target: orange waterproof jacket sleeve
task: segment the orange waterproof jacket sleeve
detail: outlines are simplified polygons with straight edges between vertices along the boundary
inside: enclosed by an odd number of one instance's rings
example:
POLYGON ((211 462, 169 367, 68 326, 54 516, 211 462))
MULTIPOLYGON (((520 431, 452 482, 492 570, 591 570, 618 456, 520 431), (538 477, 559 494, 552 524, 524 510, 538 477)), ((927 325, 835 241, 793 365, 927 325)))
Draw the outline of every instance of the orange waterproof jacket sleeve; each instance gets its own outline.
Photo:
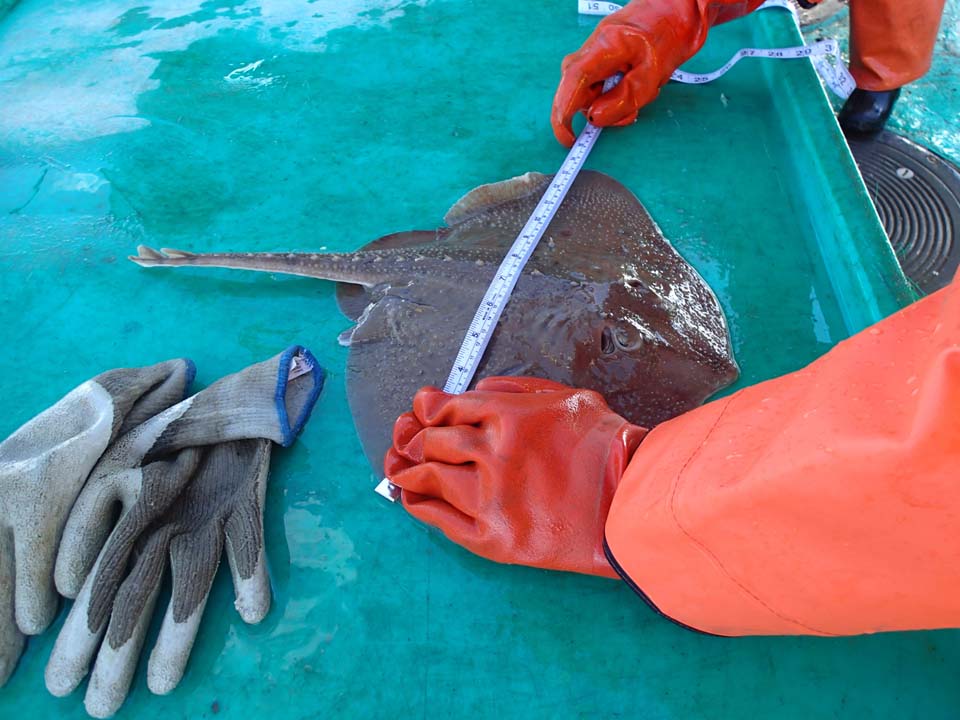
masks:
POLYGON ((843 342, 803 370, 750 387, 660 425, 647 436, 631 460, 614 497, 605 529, 608 557, 627 582, 664 615, 692 628, 720 635, 781 634, 842 635, 896 630, 960 627, 960 280, 843 342))

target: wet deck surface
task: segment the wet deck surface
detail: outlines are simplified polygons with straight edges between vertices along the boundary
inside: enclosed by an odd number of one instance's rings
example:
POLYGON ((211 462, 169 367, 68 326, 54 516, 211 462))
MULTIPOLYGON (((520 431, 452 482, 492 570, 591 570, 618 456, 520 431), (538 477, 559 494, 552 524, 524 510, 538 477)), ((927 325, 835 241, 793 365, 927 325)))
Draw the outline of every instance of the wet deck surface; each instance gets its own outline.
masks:
MULTIPOLYGON (((512 2, 392 1, 220 3, 179 0, 79 3, 24 0, 0 24, 0 340, 1 437, 99 370, 186 355, 198 362, 200 386, 299 341, 311 348, 330 373, 312 422, 292 450, 276 452, 266 508, 267 546, 275 595, 274 609, 259 627, 245 627, 233 610, 229 575, 220 572, 184 681, 169 697, 151 696, 141 668, 119 718, 512 717, 766 717, 784 719, 859 717, 948 718, 960 704, 958 633, 930 632, 844 639, 756 638, 732 641, 699 636, 667 623, 616 582, 495 565, 463 552, 373 495, 376 476, 363 460, 343 395, 345 351, 335 338, 350 323, 337 312, 331 283, 221 271, 147 272, 123 259, 139 243, 204 250, 342 250, 396 230, 436 227, 446 209, 469 188, 532 170, 551 172, 564 158, 549 130, 548 111, 561 56, 579 45, 591 26, 550 2, 531 5, 522 17, 512 2)), ((605 132, 588 165, 617 177, 642 199, 666 234, 714 288, 727 314, 746 384, 798 368, 862 325, 906 301, 879 227, 817 83, 805 66, 784 64, 775 71, 745 62, 721 81, 705 88, 670 86, 633 128, 605 132)), ((958 160, 956 80, 957 0, 950 0, 949 26, 931 79, 910 89, 893 122, 958 160), (919 119, 923 103, 944 122, 919 119)), ((82 690, 60 701, 46 694, 42 675, 57 627, 31 642, 17 672, 0 694, 0 716, 83 718, 82 690)), ((693 69, 713 69, 738 46, 793 42, 790 25, 769 16, 719 28, 693 69)))

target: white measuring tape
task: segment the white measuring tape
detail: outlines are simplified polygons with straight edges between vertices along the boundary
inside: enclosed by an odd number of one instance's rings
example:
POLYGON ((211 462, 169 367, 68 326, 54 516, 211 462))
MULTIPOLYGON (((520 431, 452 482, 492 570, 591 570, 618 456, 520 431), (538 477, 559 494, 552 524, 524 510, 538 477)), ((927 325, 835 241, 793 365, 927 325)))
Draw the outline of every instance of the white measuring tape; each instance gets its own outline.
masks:
MULTIPOLYGON (((571 186, 600 134, 601 128, 588 122, 583 129, 545 192, 498 269, 470 325, 444 387, 445 392, 457 395, 467 390, 492 336, 493 330, 505 307, 522 271, 571 186)), ((605 93, 619 82, 619 77, 607 79, 604 86, 605 93)))
MULTIPOLYGON (((451 395, 466 392, 489 343, 496 325, 526 264, 578 174, 603 129, 587 122, 556 174, 500 265, 471 322, 443 390, 451 395)), ((376 492, 393 501, 399 499, 399 489, 385 477, 375 488, 376 492)), ((615 86, 621 75, 605 80, 603 91, 607 92, 615 86)))
MULTIPOLYGON (((575 179, 601 132, 601 128, 587 122, 564 161, 499 267, 468 329, 444 388, 446 393, 459 394, 467 390, 492 336, 495 327, 526 264, 575 179)), ((695 74, 677 71, 670 78, 684 83, 701 84, 717 79, 728 71, 743 57, 800 58, 804 57, 825 59, 829 56, 835 57, 837 66, 850 76, 840 58, 835 41, 827 40, 808 46, 768 49, 742 49, 721 68, 709 74, 695 74)), ((580 14, 606 15, 619 10, 621 6, 613 3, 578 0, 580 14)), ((375 488, 376 492, 392 501, 399 499, 400 491, 385 477, 375 488)), ((779 7, 795 11, 787 0, 769 0, 760 8, 779 7)), ((604 82, 604 93, 614 87, 619 80, 619 75, 604 82)), ((825 77, 824 82, 837 91, 825 77)))
MULTIPOLYGON (((809 45, 763 49, 759 48, 744 48, 735 53, 728 62, 713 72, 701 74, 677 70, 672 73, 671 80, 687 84, 703 84, 711 82, 724 75, 743 58, 758 57, 773 59, 793 59, 810 58, 818 74, 826 86, 839 97, 845 100, 856 87, 855 81, 842 60, 838 43, 832 39, 824 39, 809 45)), ((607 2, 598 2, 591 0, 578 0, 578 13, 588 15, 608 15, 623 8, 619 4, 607 2)), ((789 10, 798 26, 799 22, 795 8, 789 0, 768 0, 756 10, 777 8, 789 10)))

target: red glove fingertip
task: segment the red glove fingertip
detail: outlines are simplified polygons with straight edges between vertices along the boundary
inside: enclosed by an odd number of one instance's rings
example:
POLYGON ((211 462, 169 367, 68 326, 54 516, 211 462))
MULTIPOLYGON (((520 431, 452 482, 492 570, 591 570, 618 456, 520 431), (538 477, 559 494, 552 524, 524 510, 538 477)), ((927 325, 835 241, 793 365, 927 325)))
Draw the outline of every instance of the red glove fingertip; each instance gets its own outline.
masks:
POLYGON ((560 144, 568 148, 572 147, 575 141, 575 137, 572 130, 572 117, 568 118, 560 116, 561 117, 554 116, 551 122, 552 129, 556 138, 560 144))
POLYGON ((416 464, 410 460, 394 448, 390 448, 385 455, 383 463, 384 476, 393 482, 393 478, 402 472, 412 467, 416 464))
POLYGON ((420 389, 413 398, 413 413, 423 426, 430 426, 448 403, 457 396, 447 393, 436 387, 429 386, 420 389))
POLYGON ((397 418, 394 425, 393 432, 393 448, 402 449, 423 427, 422 423, 417 419, 413 412, 406 412, 397 418))

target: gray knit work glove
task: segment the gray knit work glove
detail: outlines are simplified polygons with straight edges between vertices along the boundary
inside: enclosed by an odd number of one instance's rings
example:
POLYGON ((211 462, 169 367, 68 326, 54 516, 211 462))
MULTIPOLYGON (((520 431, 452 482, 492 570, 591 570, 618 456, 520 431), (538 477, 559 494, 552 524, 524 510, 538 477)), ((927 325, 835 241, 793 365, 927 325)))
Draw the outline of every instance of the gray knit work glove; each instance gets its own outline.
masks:
POLYGON ((191 361, 178 359, 143 368, 119 369, 105 372, 78 386, 53 406, 26 423, 0 445, 0 686, 4 685, 14 669, 26 636, 44 631, 55 616, 58 603, 53 580, 54 560, 68 514, 90 471, 113 438, 183 399, 195 372, 191 361))
POLYGON ((94 468, 67 521, 57 560, 55 578, 61 594, 78 597, 57 639, 46 669, 46 686, 55 696, 67 695, 81 683, 95 654, 97 659, 85 698, 86 710, 95 717, 109 717, 120 707, 129 689, 162 575, 168 547, 173 561, 174 598, 150 662, 150 689, 166 693, 178 683, 192 646, 209 587, 207 575, 188 570, 199 557, 212 578, 221 550, 219 534, 226 533, 228 554, 237 584, 238 608, 246 621, 259 621, 270 605, 262 552, 262 500, 269 457, 258 438, 289 446, 305 423, 322 388, 323 372, 308 350, 295 346, 271 359, 224 378, 203 391, 151 419, 116 440, 94 468), (118 502, 123 506, 115 523, 114 507, 118 502), (251 443, 228 443, 246 439, 251 443))
POLYGON ((258 623, 269 610, 270 594, 263 544, 263 506, 269 466, 271 444, 269 440, 245 440, 180 451, 176 462, 194 470, 191 480, 166 511, 158 514, 146 491, 125 516, 105 546, 59 636, 50 663, 51 669, 61 651, 74 663, 83 663, 81 679, 96 648, 90 629, 106 627, 106 636, 98 651, 85 700, 88 713, 96 717, 109 717, 119 708, 126 696, 139 658, 169 557, 172 574, 172 596, 148 664, 148 685, 153 693, 164 694, 175 688, 183 675, 224 547, 233 576, 237 608, 245 622, 258 623), (72 656, 75 650, 83 650, 83 655, 72 656))

